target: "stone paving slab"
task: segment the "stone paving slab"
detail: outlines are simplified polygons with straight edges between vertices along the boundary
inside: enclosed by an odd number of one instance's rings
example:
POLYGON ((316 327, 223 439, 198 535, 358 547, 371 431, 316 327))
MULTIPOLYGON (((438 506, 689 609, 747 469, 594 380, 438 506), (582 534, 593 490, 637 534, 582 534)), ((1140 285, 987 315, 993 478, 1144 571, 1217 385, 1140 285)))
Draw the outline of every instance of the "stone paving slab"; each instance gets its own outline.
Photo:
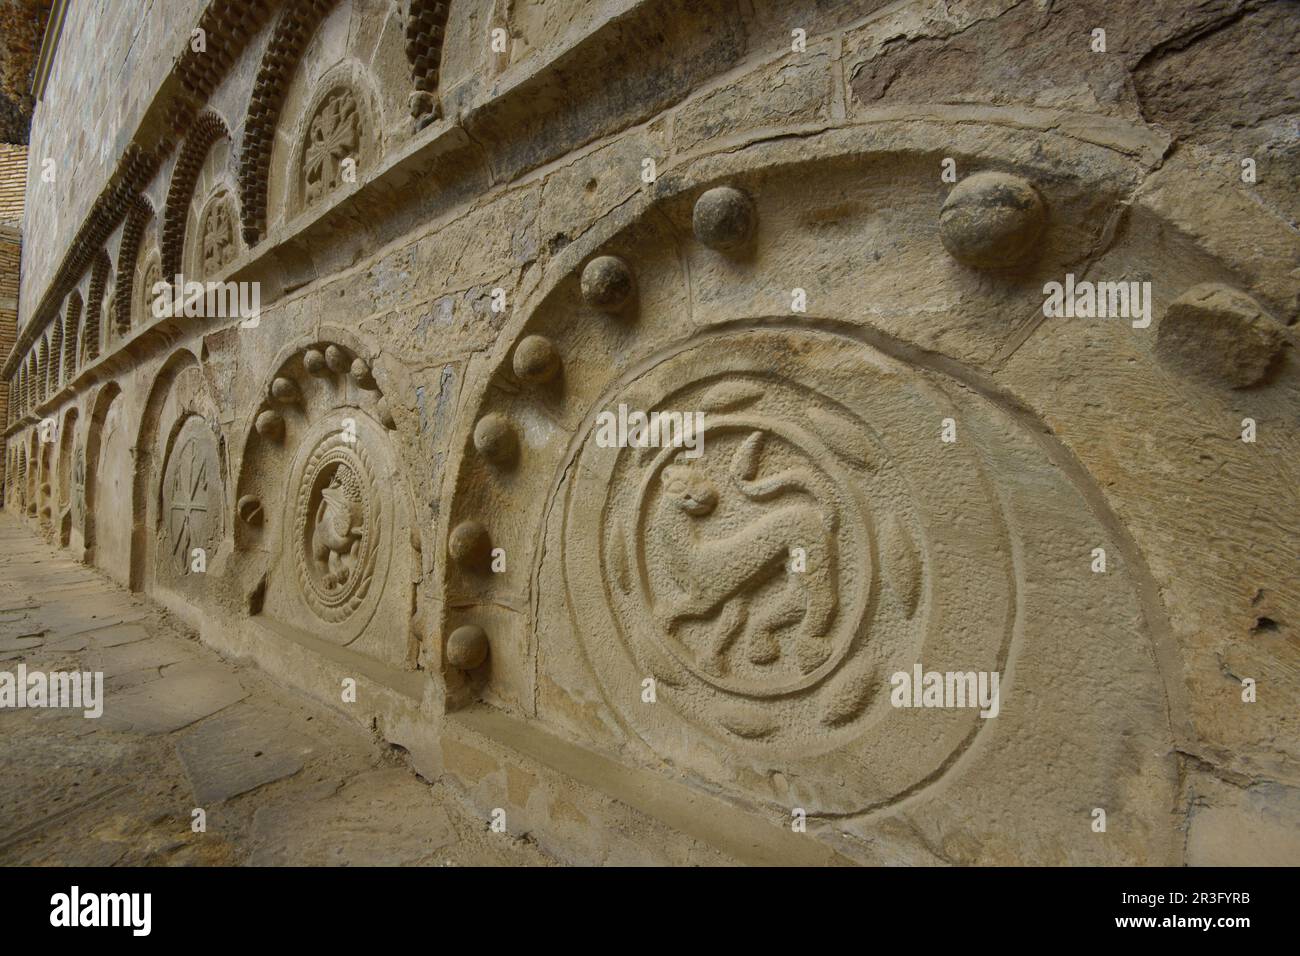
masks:
POLYGON ((425 784, 359 726, 271 681, 254 667, 224 660, 198 642, 165 612, 41 541, 11 516, 0 512, 0 671, 14 672, 17 664, 48 671, 99 671, 104 674, 104 715, 95 721, 76 709, 0 708, 0 865, 553 865, 553 861, 527 840, 495 833, 444 784, 425 784), (194 831, 195 810, 203 810, 206 830, 194 831))
POLYGON ((88 632, 97 647, 112 648, 144 640, 149 637, 149 632, 142 626, 137 623, 124 623, 119 626, 113 626, 88 632))
POLYGON ((106 702, 102 721, 108 729, 143 734, 166 734, 188 726, 244 699, 247 693, 236 676, 223 666, 204 662, 183 662, 165 670, 160 678, 114 695, 106 702))
POLYGON ((207 806, 222 802, 271 782, 291 776, 302 770, 305 760, 315 752, 317 745, 313 738, 286 724, 286 713, 239 704, 201 723, 176 741, 177 751, 198 803, 207 806))
POLYGON ((363 774, 345 783, 329 783, 316 788, 314 799, 283 801, 259 809, 254 818, 254 837, 258 843, 251 862, 255 865, 282 865, 294 859, 309 865, 371 865, 390 864, 407 865, 436 862, 436 852, 454 842, 457 836, 446 811, 430 802, 426 785, 399 769, 382 769, 363 774))
POLYGON ((149 668, 159 669, 169 665, 195 659, 185 647, 164 639, 148 639, 113 647, 92 647, 85 653, 84 662, 89 669, 103 672, 106 678, 137 670, 149 668))

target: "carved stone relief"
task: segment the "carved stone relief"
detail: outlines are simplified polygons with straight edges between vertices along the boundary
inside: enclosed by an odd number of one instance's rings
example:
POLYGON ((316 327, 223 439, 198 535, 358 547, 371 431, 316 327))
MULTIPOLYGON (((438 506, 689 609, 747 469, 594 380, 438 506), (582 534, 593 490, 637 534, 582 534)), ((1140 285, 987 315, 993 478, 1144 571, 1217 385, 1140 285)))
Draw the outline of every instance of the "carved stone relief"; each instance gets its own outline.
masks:
POLYGON ((394 448, 388 433, 393 423, 366 361, 338 343, 324 343, 298 352, 281 365, 266 389, 266 399, 255 415, 237 492, 236 549, 264 548, 279 556, 269 572, 261 613, 283 625, 347 647, 395 667, 408 667, 414 662, 414 642, 422 638, 411 630, 413 603, 410 581, 418 562, 409 541, 410 508, 404 484, 395 480, 394 448))
POLYGON ((13 459, 15 497, 39 519, 100 517, 96 561, 118 574, 127 552, 150 586, 200 587, 191 555, 228 545, 217 623, 258 652, 268 630, 322 652, 326 668, 356 653, 393 668, 435 663, 422 714, 429 735, 457 732, 492 707, 500 743, 528 747, 545 734, 776 818, 797 806, 823 819, 828 845, 859 823, 861 845, 947 860, 1175 862, 1195 823, 1237 801, 1212 841, 1250 821, 1257 791, 1295 789, 1285 688, 1298 597, 1287 585, 1295 537, 1295 219, 1271 209, 1295 157, 1279 146, 1277 71, 1260 70, 1257 118, 1185 93, 1239 86, 1215 82, 1213 44, 1272 32, 1275 5, 1145 18, 1124 56, 1059 60, 1040 49, 1014 84, 991 59, 1063 26, 1051 3, 930 16, 922 5, 817 4, 806 18, 779 3, 711 23, 713 5, 239 1, 203 13, 212 53, 183 54, 84 221, 37 231, 35 294, 20 360, 74 287, 87 299, 16 381, 16 413, 79 379, 78 389, 113 384, 121 393, 89 413, 70 490, 34 441, 13 459), (266 282, 266 321, 259 332, 171 323, 136 336, 120 310, 135 307, 148 322, 153 285, 177 272, 215 278, 253 247, 247 278, 266 282), (891 675, 919 669, 1001 674, 1003 705, 997 721, 959 707, 921 714, 890 700, 891 675), (1144 285, 1149 329, 1048 314, 1039 291, 1083 274, 1144 285), (700 447, 613 447, 599 439, 593 419, 622 407, 704 418, 700 447), (189 350, 220 392, 221 416, 178 399, 141 443, 165 351, 189 350), (447 120, 409 142, 407 129, 441 116, 437 81, 447 43, 447 120), (394 115, 393 75, 409 68, 413 124, 394 115), (137 256, 144 195, 168 199, 137 256), (1106 840, 1088 840, 1087 811, 1115 810, 1106 840), (118 324, 101 331, 105 290, 115 286, 118 324), (1239 675, 1273 690, 1239 704, 1239 675), (436 554, 419 557, 419 532, 446 534, 436 554), (421 601, 438 608, 440 627, 419 627, 421 601), (788 12, 813 45, 793 52, 788 12), (1089 554, 1109 554, 1109 571, 1089 568, 1089 554))
POLYGON ((233 199, 227 192, 221 191, 210 200, 200 220, 199 237, 199 254, 203 277, 211 277, 217 275, 237 257, 239 249, 237 235, 237 217, 234 211, 233 199))
POLYGON ((217 444, 210 425, 199 415, 189 415, 174 438, 163 478, 160 520, 162 535, 158 552, 160 576, 173 581, 184 580, 197 573, 206 573, 206 564, 215 553, 221 534, 222 483, 217 444), (201 556, 195 556, 195 548, 203 551, 201 556))
POLYGON ((161 262, 156 254, 151 256, 143 272, 137 296, 137 302, 134 321, 137 325, 146 326, 152 323, 154 319, 153 309, 156 298, 155 288, 163 279, 161 269, 161 262))
POLYGON ((73 524, 74 528, 82 528, 86 509, 86 480, 85 447, 84 443, 78 442, 75 449, 72 473, 72 504, 73 524))
POLYGON ((961 659, 964 669, 994 670, 1005 656, 1014 626, 1015 571, 1006 519, 978 454, 918 439, 923 425, 952 412, 943 389, 850 343, 815 335, 754 332, 688 348, 616 390, 608 407, 702 410, 706 426, 698 459, 679 448, 607 449, 588 436, 564 499, 563 559, 575 630, 614 708, 657 750, 692 764, 676 744, 686 726, 712 736, 722 748, 741 748, 772 769, 806 766, 807 805, 826 812, 851 812, 889 799, 944 767, 980 726, 970 711, 924 729, 888 704, 887 675, 921 660, 961 659), (944 511, 943 496, 961 496, 968 528, 959 548, 935 517, 944 511), (906 771, 877 765, 871 754, 905 740, 914 757, 906 771), (648 675, 658 680, 663 707, 643 708, 637 689, 648 675), (974 606, 964 606, 957 580, 977 582, 983 598, 974 606), (853 782, 843 793, 825 786, 836 777, 853 782), (835 353, 837 373, 824 371, 835 353))
POLYGON ((365 449, 345 429, 331 430, 308 455, 297 483, 298 495, 292 535, 303 546, 295 548, 301 592, 307 603, 322 619, 331 623, 344 620, 364 602, 374 579, 376 562, 382 546, 382 495, 375 485, 373 472, 365 449))
POLYGON ((317 107, 307 125, 302 172, 302 194, 305 207, 312 205, 344 183, 348 167, 354 172, 359 161, 363 137, 361 114, 355 94, 348 87, 339 87, 328 93, 317 107))
MULTIPOLYGON (((924 671, 1000 673, 1008 683, 1017 669, 1043 669, 1046 638, 1025 659, 1016 635, 1048 631, 1073 615, 1058 604, 1091 608, 1090 633, 1126 641, 1128 622, 1141 614, 1139 594, 1061 561, 1062 543, 1107 539, 1083 495, 1011 413, 935 367, 911 365, 846 333, 757 327, 687 338, 609 385, 591 408, 567 457, 551 462, 491 457, 476 435, 474 465, 497 497, 475 512, 498 517, 478 530, 508 552, 521 547, 511 517, 537 513, 546 542, 527 577, 538 589, 527 618, 484 610, 450 613, 444 662, 487 684, 515 680, 517 648, 534 645, 511 628, 528 627, 538 648, 538 718, 599 742, 617 725, 649 763, 668 763, 706 784, 758 803, 802 806, 810 815, 847 816, 873 813, 944 781, 972 747, 995 748, 1031 717, 1007 705, 998 720, 985 720, 974 707, 928 710, 923 720, 891 700, 891 675, 924 671), (686 447, 608 447, 591 423, 597 410, 624 407, 652 413, 702 412, 705 425, 697 451, 686 447), (523 473, 552 470, 558 477, 545 504, 534 510, 523 473), (492 648, 490 664, 461 652, 470 628, 492 648), (588 702, 590 685, 600 688, 599 717, 578 719, 570 700, 588 702), (960 420, 966 440, 948 445, 938 439, 945 419, 960 420), (1037 503, 1046 492, 1055 505, 1049 515, 1037 503), (649 680, 656 688, 653 706, 643 697, 649 680)), ((452 519, 452 602, 489 601, 498 576, 473 573, 469 514, 452 519)), ((1124 651, 1133 672, 1107 693, 1153 694, 1152 674, 1124 651)), ((501 430, 527 413, 499 397, 479 418, 501 430)))

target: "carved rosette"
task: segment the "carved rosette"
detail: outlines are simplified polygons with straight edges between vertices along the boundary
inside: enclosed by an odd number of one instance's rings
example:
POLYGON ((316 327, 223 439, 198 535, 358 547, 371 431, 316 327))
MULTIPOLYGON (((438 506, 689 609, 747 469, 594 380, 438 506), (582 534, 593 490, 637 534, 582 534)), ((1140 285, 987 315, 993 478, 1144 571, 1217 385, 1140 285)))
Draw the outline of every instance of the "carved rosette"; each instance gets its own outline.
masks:
POLYGON ((308 455, 299 481, 292 537, 295 547, 298 579, 304 601, 321 619, 331 624, 346 620, 365 602, 373 582, 381 543, 381 498, 375 483, 373 466, 354 432, 342 427, 327 433, 308 455))
POLYGON ((348 87, 339 87, 327 94, 315 111, 307 127, 307 138, 303 154, 302 193, 304 205, 311 206, 345 182, 344 171, 346 163, 359 164, 363 135, 361 114, 355 94, 348 87))

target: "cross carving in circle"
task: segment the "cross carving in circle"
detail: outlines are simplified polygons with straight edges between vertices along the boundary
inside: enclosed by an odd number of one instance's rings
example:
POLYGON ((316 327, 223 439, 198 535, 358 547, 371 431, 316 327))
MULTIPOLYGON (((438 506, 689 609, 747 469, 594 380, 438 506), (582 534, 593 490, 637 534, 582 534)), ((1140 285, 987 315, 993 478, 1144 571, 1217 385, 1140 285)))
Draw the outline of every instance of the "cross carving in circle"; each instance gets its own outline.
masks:
POLYGON ((193 541, 203 537, 202 531, 207 519, 208 506, 207 502, 208 480, 206 459, 200 454, 195 439, 191 438, 181 451, 170 488, 169 521, 173 557, 177 560, 180 573, 188 574, 190 570, 190 552, 193 541))
POLYGON ((341 90, 328 98, 310 124, 304 162, 307 202, 312 203, 339 185, 342 180, 343 162, 349 158, 355 160, 360 140, 359 117, 356 103, 351 94, 341 90))

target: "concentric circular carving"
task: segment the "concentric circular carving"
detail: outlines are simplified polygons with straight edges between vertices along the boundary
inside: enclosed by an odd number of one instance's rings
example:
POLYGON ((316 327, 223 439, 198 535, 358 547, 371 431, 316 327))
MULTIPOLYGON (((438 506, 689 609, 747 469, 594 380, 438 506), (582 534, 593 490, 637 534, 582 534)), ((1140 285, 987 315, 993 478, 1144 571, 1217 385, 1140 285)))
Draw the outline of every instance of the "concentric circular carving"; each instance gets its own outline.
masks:
POLYGON ((811 430, 762 412, 780 385, 737 376, 720 382, 697 397, 704 409, 720 401, 743 406, 706 415, 708 456, 693 460, 677 449, 665 449, 640 468, 629 468, 611 509, 635 516, 633 523, 610 530, 607 558, 614 567, 636 563, 627 585, 630 600, 617 602, 630 621, 650 611, 662 647, 704 681, 720 689, 757 697, 774 697, 810 686, 843 659, 861 618, 871 586, 871 549, 866 508, 856 498, 853 475, 811 430))
POLYGON ((188 417, 177 434, 163 475, 161 521, 166 536, 165 553, 160 549, 160 565, 167 578, 185 578, 193 572, 193 549, 201 547, 209 556, 214 553, 222 531, 220 467, 216 445, 211 428, 201 416, 188 417))
POLYGON ((370 589, 381 544, 381 502, 368 456, 356 441, 348 441, 348 431, 330 432, 308 456, 299 488, 295 515, 294 536, 299 582, 308 606, 326 622, 335 623, 345 620, 363 603, 370 589))
POLYGON ((800 780, 802 806, 825 813, 853 812, 886 802, 942 770, 979 728, 974 709, 936 711, 921 722, 889 704, 891 674, 921 664, 928 670, 996 670, 1007 651, 1014 620, 1014 568, 1000 504, 973 443, 951 445, 941 442, 942 419, 958 414, 942 384, 853 341, 820 333, 772 330, 721 335, 687 345, 613 387, 593 413, 625 407, 659 415, 658 445, 610 447, 593 426, 564 482, 562 560, 571 625, 612 710, 659 756, 716 781, 720 767, 746 764, 733 784, 747 789, 774 772, 800 780), (703 414, 703 443, 670 442, 674 420, 703 414), (648 677, 657 688, 653 706, 642 699, 648 677))

